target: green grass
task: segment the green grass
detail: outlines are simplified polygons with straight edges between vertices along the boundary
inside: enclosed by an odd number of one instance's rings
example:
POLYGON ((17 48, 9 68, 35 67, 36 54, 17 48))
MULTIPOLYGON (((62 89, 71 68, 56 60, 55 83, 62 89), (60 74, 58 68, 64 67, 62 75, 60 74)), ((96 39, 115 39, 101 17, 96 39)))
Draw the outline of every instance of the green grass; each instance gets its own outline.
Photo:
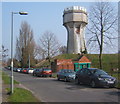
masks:
MULTIPOLYGON (((8 102, 41 102, 34 96, 33 95, 30 91, 29 91, 25 89, 21 88, 14 88, 14 93, 8 97, 8 102)), ((7 90, 9 91, 8 87, 7 90)))
MULTIPOLYGON (((25 89, 21 88, 14 88, 14 93, 8 96, 7 102, 40 102, 31 92, 25 89)), ((2 79, 5 85, 6 84, 10 84, 10 76, 9 76, 4 72, 2 72, 2 79)), ((18 84, 20 83, 14 80, 14 84, 18 84)), ((10 92, 10 88, 7 88, 7 91, 10 92)))
MULTIPOLYGON (((110 69, 114 68, 118 68, 118 54, 103 54, 102 57, 103 70, 106 70, 104 71, 110 72, 110 69)), ((85 56, 87 56, 90 61, 91 59, 92 64, 91 62, 91 67, 98 68, 99 68, 99 54, 85 54, 85 56)), ((78 59, 80 55, 76 54, 61 54, 63 55, 59 55, 52 58, 51 61, 52 63, 54 60, 55 59, 70 59, 74 60, 78 59)), ((47 60, 43 62, 38 65, 37 67, 47 66, 51 65, 50 64, 47 60)))
MULTIPOLYGON (((108 71, 106 72, 110 72, 110 69, 114 68, 118 68, 118 54, 103 54, 102 57, 103 70, 108 71)), ((99 55, 97 54, 86 54, 87 57, 91 60, 92 64, 91 63, 92 67, 100 68, 99 67, 99 55)))
POLYGON ((117 89, 118 87, 120 90, 120 81, 117 85, 117 89))
POLYGON ((53 58, 54 59, 70 59, 74 60, 78 58, 80 56, 77 54, 61 54, 63 55, 59 55, 53 58))
MULTIPOLYGON (((9 76, 4 72, 2 72, 2 79, 5 85, 6 84, 10 84, 11 83, 10 80, 10 76, 9 76)), ((14 80, 14 84, 18 84, 20 83, 14 80)))
POLYGON ((57 73, 52 73, 52 77, 55 78, 57 77, 57 73))

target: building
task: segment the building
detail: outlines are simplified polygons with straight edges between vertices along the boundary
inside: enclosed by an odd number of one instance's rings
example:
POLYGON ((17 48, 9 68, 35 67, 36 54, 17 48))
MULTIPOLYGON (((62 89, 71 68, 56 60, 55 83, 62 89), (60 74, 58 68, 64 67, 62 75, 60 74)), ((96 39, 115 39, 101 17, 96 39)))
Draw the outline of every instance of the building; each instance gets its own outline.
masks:
POLYGON ((87 17, 87 13, 85 8, 78 6, 75 6, 67 8, 64 10, 63 17, 63 24, 66 28, 68 33, 67 44, 67 53, 77 54, 80 53, 80 54, 85 52, 86 51, 85 40, 85 34, 84 36, 85 26, 86 26, 88 22, 87 17))
POLYGON ((81 55, 79 59, 78 60, 66 59, 55 59, 54 62, 51 63, 51 70, 52 68, 53 72, 57 72, 61 69, 70 69, 76 71, 80 70, 78 69, 86 68, 90 68, 91 64, 91 61, 85 56, 81 55))

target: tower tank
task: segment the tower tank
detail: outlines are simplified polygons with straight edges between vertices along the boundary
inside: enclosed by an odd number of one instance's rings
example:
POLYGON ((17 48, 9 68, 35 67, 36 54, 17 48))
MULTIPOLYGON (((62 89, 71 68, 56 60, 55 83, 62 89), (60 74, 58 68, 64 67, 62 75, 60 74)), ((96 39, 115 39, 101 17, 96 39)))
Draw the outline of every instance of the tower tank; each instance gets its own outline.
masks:
POLYGON ((84 7, 76 6, 71 6, 73 7, 69 7, 64 9, 63 18, 63 25, 66 27, 67 31, 67 53, 77 54, 80 53, 80 54, 84 52, 85 52, 86 48, 85 43, 85 37, 84 33, 86 25, 88 24, 87 13, 85 8, 84 7))

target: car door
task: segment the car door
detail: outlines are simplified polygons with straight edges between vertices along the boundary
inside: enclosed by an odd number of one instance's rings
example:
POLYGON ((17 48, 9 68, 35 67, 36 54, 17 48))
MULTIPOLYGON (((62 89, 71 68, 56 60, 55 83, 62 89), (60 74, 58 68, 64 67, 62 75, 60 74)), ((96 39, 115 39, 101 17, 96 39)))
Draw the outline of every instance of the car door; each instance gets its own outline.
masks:
POLYGON ((91 79, 91 74, 89 70, 87 69, 85 69, 84 72, 84 77, 83 75, 84 81, 84 83, 89 84, 89 83, 91 79))
POLYGON ((36 69, 36 74, 38 77, 39 73, 39 69, 36 69))
POLYGON ((61 79, 64 79, 65 75, 64 76, 65 72, 66 71, 62 70, 61 73, 60 77, 61 75, 61 79))
POLYGON ((86 69, 83 69, 81 70, 79 75, 81 75, 79 77, 81 82, 84 83, 86 83, 86 69))
POLYGON ((80 69, 82 70, 77 71, 76 75, 79 81, 83 83, 84 81, 84 77, 83 79, 84 73, 83 74, 84 70, 85 69, 80 69))
POLYGON ((61 79, 62 74, 62 70, 61 69, 58 73, 58 77, 61 79))

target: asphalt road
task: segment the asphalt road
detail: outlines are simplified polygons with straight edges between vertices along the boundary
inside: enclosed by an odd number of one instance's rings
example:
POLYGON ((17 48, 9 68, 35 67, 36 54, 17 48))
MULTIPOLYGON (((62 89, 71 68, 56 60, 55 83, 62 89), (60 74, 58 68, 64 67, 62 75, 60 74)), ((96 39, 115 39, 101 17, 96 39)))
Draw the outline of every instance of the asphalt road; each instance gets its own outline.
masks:
MULTIPOLYGON (((14 79, 18 81, 23 85, 34 93, 37 97, 38 98, 43 102, 118 102, 118 92, 120 93, 117 89, 113 88, 91 88, 88 86, 79 85, 75 85, 75 84, 71 82, 57 81, 57 79, 53 78, 47 78, 35 77, 30 74, 24 74, 16 72, 14 72, 14 79)), ((10 74, 10 71, 6 69, 5 72, 9 74, 10 74)))

